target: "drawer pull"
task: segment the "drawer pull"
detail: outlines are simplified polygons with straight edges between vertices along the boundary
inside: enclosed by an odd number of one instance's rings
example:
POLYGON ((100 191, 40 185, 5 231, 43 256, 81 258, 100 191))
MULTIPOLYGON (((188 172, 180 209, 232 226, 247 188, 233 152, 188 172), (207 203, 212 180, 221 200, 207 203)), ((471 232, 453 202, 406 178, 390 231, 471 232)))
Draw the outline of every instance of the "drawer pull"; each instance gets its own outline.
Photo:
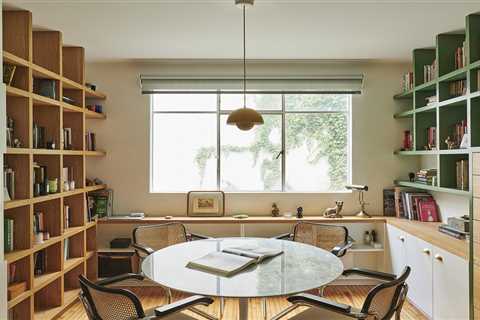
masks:
POLYGON ((401 242, 405 242, 405 237, 404 236, 400 236, 399 239, 401 242))
POLYGON ((435 255, 435 259, 441 262, 443 262, 443 257, 441 255, 437 254, 435 255))
POLYGON ((428 255, 432 254, 431 253, 430 249, 426 248, 423 249, 423 253, 424 253, 428 255))

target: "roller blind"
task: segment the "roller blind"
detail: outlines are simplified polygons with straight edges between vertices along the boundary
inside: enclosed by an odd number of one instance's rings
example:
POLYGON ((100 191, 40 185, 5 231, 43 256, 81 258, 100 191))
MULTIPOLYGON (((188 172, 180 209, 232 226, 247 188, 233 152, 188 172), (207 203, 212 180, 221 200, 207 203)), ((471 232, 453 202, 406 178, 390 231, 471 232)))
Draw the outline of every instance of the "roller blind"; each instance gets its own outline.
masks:
MULTIPOLYGON (((330 76, 286 77, 260 77, 256 76, 247 78, 247 91, 252 92, 290 92, 299 93, 303 92, 308 93, 349 93, 358 94, 362 92, 363 84, 363 75, 353 75, 351 76, 330 76)), ((209 93, 218 91, 231 92, 237 92, 243 89, 243 79, 240 77, 166 77, 162 76, 140 75, 141 89, 143 94, 162 93, 201 92, 209 93)))

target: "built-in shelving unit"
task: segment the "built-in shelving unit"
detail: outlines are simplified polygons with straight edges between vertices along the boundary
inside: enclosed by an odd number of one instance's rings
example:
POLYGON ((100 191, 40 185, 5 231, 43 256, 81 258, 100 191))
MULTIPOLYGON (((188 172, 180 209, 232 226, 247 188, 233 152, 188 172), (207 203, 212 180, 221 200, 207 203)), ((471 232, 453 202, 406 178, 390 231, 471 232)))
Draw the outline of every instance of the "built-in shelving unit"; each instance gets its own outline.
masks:
POLYGON ((15 282, 25 282, 27 287, 25 291, 7 301, 9 313, 17 319, 51 319, 57 316, 77 299, 79 290, 78 277, 81 273, 92 279, 97 279, 96 235, 97 221, 89 221, 87 211, 87 193, 106 188, 105 185, 86 186, 86 162, 91 157, 102 157, 106 155, 106 151, 88 151, 85 140, 87 121, 107 119, 105 114, 88 110, 86 105, 99 103, 106 99, 106 95, 85 86, 85 76, 84 49, 80 47, 64 46, 61 31, 32 31, 32 14, 27 11, 3 11, 3 63, 17 66, 12 81, 6 88, 7 117, 13 119, 15 124, 15 136, 20 142, 20 147, 8 147, 4 156, 4 163, 15 170, 15 198, 4 203, 5 217, 14 220, 13 250, 5 253, 8 269, 15 267, 15 282), (59 179, 56 192, 35 196, 33 183, 35 174, 34 162, 47 168, 49 176, 59 179), (34 148, 34 122, 45 128, 45 135, 47 139, 55 142, 55 146, 48 148, 34 148), (34 213, 42 211, 43 221, 50 238, 41 242, 36 241, 34 234, 34 213), (55 94, 50 97, 40 95, 33 85, 40 79, 53 80, 55 94), (66 190, 61 182, 64 167, 73 168, 71 179, 75 181, 75 188, 66 190), (45 269, 42 274, 35 274, 35 256, 40 252, 45 256, 45 269), (67 126, 71 131, 72 146, 64 149, 63 130, 67 126), (64 221, 64 204, 70 208, 69 226, 64 221))
POLYGON ((459 190, 456 185, 456 162, 460 160, 470 160, 472 149, 480 146, 480 86, 478 82, 480 70, 480 15, 476 14, 466 16, 466 27, 464 31, 459 31, 437 35, 435 47, 418 49, 413 50, 413 89, 403 93, 398 94, 393 97, 399 103, 401 110, 393 116, 400 121, 405 121, 406 126, 410 127, 413 138, 413 149, 408 151, 393 151, 397 156, 431 156, 436 166, 437 172, 437 182, 434 186, 406 181, 408 172, 401 178, 396 181, 397 185, 412 187, 433 191, 450 193, 465 196, 471 196, 471 189, 459 190), (448 149, 445 141, 447 137, 452 135, 452 126, 462 120, 466 121, 470 139, 471 147, 464 149, 448 149), (465 80, 466 87, 465 94, 458 96, 451 96, 449 88, 451 83, 459 80, 465 80), (427 135, 426 130, 430 127, 436 127, 436 150, 424 150, 427 143, 427 135), (455 69, 455 49, 464 46, 465 66, 455 69), (436 74, 433 80, 424 82, 424 66, 431 65, 436 61, 436 74), (436 102, 427 104, 426 98, 436 96, 436 102))

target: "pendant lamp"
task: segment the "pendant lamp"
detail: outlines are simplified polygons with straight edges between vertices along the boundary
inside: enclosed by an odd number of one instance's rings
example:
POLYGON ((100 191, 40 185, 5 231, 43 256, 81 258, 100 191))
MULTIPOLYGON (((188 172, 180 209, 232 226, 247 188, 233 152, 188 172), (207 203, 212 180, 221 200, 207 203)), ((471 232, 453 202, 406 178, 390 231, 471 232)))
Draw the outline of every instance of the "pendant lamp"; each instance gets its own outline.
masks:
POLYGON ((230 113, 227 119, 227 125, 236 125, 240 130, 247 131, 251 129, 256 125, 260 125, 264 123, 263 119, 260 113, 253 109, 247 108, 246 103, 246 47, 245 24, 246 6, 253 6, 254 0, 235 0, 235 4, 242 7, 243 13, 243 107, 237 109, 230 113))

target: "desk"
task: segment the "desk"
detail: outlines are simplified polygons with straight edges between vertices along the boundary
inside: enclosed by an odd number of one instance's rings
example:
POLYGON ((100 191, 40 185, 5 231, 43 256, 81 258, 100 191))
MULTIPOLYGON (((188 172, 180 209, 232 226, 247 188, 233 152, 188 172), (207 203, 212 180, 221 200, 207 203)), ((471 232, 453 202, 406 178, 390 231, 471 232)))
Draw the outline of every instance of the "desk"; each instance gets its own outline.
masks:
POLYGON ((239 320, 248 320, 248 298, 259 297, 268 297, 288 295, 306 291, 320 287, 337 279, 343 273, 343 264, 337 257, 325 250, 301 243, 282 240, 258 238, 225 238, 194 241, 173 245, 155 252, 146 258, 142 264, 142 270, 146 277, 162 286, 176 290, 194 294, 217 297, 232 297, 239 298, 239 320), (283 254, 251 267, 240 273, 231 277, 223 277, 185 267, 188 262, 215 251, 220 251, 224 248, 240 246, 247 244, 284 250, 283 254))

